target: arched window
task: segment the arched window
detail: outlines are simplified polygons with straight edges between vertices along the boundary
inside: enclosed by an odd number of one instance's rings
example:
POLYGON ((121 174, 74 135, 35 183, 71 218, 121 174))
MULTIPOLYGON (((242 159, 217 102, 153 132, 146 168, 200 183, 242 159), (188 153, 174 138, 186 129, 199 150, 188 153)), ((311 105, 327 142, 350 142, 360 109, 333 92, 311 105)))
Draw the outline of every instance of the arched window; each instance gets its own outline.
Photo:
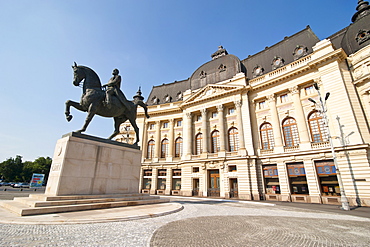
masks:
POLYGON ((274 147, 274 140, 272 126, 270 123, 263 123, 260 128, 261 144, 262 150, 266 150, 273 149, 274 147))
POLYGON ((196 136, 195 140, 196 140, 195 154, 198 155, 200 155, 202 152, 202 142, 203 136, 202 138, 202 133, 198 133, 196 136))
POLYGON ((147 159, 152 159, 154 156, 155 145, 155 141, 154 140, 150 140, 148 143, 147 150, 147 159))
POLYGON ((326 127, 324 126, 324 122, 322 116, 319 111, 314 111, 308 116, 308 120, 311 134, 313 144, 314 143, 324 142, 328 141, 328 135, 326 127))
POLYGON ((285 146, 288 147, 298 146, 299 144, 299 138, 297 126, 296 121, 294 118, 289 117, 284 120, 282 125, 283 129, 284 136, 285 142, 285 146))
POLYGON ((228 133, 229 147, 229 151, 231 152, 238 151, 239 147, 238 130, 237 128, 233 127, 229 129, 228 133))
POLYGON ((175 141, 175 157, 181 157, 182 153, 183 145, 183 139, 180 137, 178 137, 175 141))
POLYGON ((166 138, 162 140, 161 145, 161 158, 166 158, 168 154, 168 149, 169 143, 168 138, 167 140, 166 138))
POLYGON ((220 135, 218 130, 214 130, 211 134, 211 138, 212 142, 211 143, 211 151, 212 153, 216 153, 216 152, 220 151, 220 135))

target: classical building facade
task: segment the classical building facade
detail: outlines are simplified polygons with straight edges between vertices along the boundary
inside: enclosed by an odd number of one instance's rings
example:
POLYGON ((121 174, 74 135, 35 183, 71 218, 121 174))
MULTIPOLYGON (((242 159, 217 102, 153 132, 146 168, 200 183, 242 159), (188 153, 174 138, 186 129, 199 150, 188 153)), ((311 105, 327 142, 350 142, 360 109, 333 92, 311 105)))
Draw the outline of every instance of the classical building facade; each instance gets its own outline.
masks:
MULTIPOLYGON (((353 16, 351 25, 323 40, 319 40, 309 27, 256 54, 241 60, 221 47, 212 55, 212 60, 199 67, 188 79, 153 87, 147 102, 151 118, 146 119, 143 112, 139 110, 137 122, 141 131, 142 163, 141 192, 153 194, 232 198, 255 200, 269 200, 333 204, 341 204, 341 192, 352 205, 370 206, 370 135, 369 130, 370 106, 370 7, 367 1, 358 1, 357 11, 353 16)), ((121 141, 131 139, 123 127, 121 141)))

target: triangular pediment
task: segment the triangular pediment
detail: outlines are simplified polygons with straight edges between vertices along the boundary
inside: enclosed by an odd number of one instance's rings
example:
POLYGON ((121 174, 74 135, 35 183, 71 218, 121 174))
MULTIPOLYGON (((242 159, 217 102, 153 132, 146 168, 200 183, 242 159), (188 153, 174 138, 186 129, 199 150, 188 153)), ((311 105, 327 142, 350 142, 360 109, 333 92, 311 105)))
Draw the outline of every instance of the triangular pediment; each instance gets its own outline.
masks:
POLYGON ((245 88, 244 86, 236 85, 222 85, 208 84, 203 88, 198 91, 183 102, 182 106, 184 106, 192 104, 199 103, 206 100, 210 100, 215 98, 219 98, 228 94, 231 94, 244 89, 245 88))

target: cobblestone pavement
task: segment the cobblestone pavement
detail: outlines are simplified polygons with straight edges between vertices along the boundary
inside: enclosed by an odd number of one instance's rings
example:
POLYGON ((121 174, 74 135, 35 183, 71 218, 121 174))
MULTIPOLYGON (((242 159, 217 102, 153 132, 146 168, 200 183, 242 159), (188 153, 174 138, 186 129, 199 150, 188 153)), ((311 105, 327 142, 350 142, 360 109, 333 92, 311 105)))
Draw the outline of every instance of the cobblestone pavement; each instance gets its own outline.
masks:
POLYGON ((101 223, 66 225, 26 225, 0 224, 0 246, 151 246, 370 246, 370 218, 359 217, 313 210, 263 204, 185 199, 175 199, 184 205, 184 209, 180 212, 160 217, 137 220, 101 223))

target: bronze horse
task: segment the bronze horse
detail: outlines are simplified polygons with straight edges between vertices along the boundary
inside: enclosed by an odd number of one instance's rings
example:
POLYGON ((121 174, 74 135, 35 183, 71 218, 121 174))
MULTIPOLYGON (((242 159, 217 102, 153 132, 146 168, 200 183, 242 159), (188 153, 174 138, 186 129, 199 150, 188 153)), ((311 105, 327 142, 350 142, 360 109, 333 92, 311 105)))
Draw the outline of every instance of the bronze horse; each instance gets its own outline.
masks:
POLYGON ((105 117, 114 117, 114 124, 115 128, 113 134, 107 139, 111 139, 119 133, 119 126, 127 120, 129 120, 134 129, 136 134, 136 139, 135 146, 139 141, 139 129, 136 124, 137 106, 138 105, 142 106, 145 111, 146 117, 149 117, 146 104, 141 100, 145 99, 140 94, 134 97, 134 100, 125 102, 131 107, 127 108, 116 96, 112 97, 112 104, 111 108, 108 108, 105 103, 105 92, 102 87, 99 77, 93 70, 85 66, 78 66, 75 62, 72 68, 73 68, 74 76, 73 84, 78 87, 82 81, 82 85, 83 92, 80 103, 70 100, 66 101, 66 109, 65 113, 67 121, 71 121, 72 117, 70 114, 70 107, 72 106, 81 111, 88 113, 82 128, 75 132, 81 133, 85 131, 95 114, 105 117))

